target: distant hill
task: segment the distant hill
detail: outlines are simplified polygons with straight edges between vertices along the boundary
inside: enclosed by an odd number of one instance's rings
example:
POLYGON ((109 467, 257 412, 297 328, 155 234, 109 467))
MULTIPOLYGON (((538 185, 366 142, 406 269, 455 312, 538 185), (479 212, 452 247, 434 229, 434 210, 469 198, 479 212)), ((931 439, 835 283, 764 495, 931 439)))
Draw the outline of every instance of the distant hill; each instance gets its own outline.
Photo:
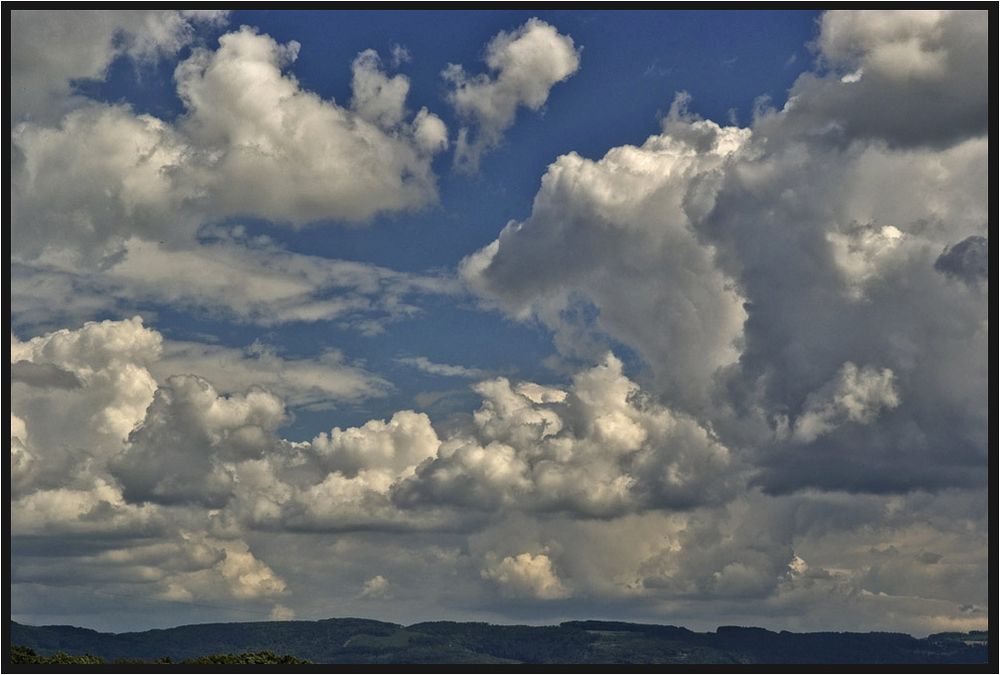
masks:
POLYGON ((328 620, 198 624, 167 629, 115 634, 68 626, 32 626, 11 622, 9 644, 23 645, 44 656, 60 651, 74 655, 89 654, 109 660, 169 658, 176 661, 209 655, 260 652, 288 655, 318 663, 509 663, 603 663, 690 664, 760 663, 825 664, 986 664, 988 633, 942 633, 922 639, 899 633, 808 633, 774 632, 759 628, 724 626, 714 632, 700 633, 673 626, 600 621, 573 621, 554 626, 497 625, 482 623, 430 622, 407 626, 370 620, 346 618, 328 620))

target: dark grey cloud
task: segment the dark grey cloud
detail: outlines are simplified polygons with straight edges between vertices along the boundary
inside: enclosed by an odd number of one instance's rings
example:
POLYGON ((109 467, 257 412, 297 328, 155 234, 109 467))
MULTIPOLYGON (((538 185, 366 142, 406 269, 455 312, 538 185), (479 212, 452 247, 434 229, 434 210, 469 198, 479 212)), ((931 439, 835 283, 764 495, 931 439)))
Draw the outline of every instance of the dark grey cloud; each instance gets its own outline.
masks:
POLYGON ((779 119, 761 120, 760 131, 765 135, 810 137, 813 141, 845 145, 856 139, 881 140, 895 147, 931 146, 940 148, 988 132, 988 20, 986 11, 908 11, 890 10, 828 12, 821 19, 821 32, 816 44, 821 71, 803 74, 789 91, 789 101, 779 119))
MULTIPOLYGON (((941 157, 931 150, 921 157, 868 148, 864 152, 821 149, 805 155, 797 148, 750 164, 729 175, 710 215, 698 226, 717 243, 720 262, 733 274, 749 304, 739 365, 720 372, 719 404, 736 418, 717 420, 717 428, 730 446, 749 445, 763 471, 756 478, 770 490, 787 491, 810 485, 831 489, 903 491, 916 487, 983 486, 986 445, 988 380, 982 367, 987 352, 986 307, 981 297, 933 272, 934 256, 956 227, 934 220, 933 205, 917 193, 900 191, 877 202, 852 187, 873 169, 872 159, 878 157, 892 165, 907 165, 926 180, 941 157), (848 422, 806 443, 782 441, 779 430, 786 422, 792 430, 809 408, 809 396, 816 396, 848 361, 892 371, 899 405, 884 408, 867 423, 848 422), (894 225, 857 228, 854 223, 876 217, 894 225)), ((939 190, 950 196, 949 212, 985 218, 985 195, 963 188, 964 158, 939 177, 939 190)))
POLYGON ((955 244, 946 248, 934 263, 934 269, 944 274, 960 280, 970 285, 974 285, 988 278, 989 269, 989 243, 987 237, 972 235, 955 244))
POLYGON ((114 458, 110 466, 113 474, 122 482, 124 498, 131 502, 150 502, 162 504, 199 504, 207 508, 216 508, 226 505, 235 487, 234 475, 225 462, 260 458, 269 447, 278 442, 272 433, 285 419, 284 407, 280 399, 261 389, 251 389, 245 393, 221 397, 208 382, 195 376, 171 376, 164 387, 158 389, 141 425, 129 437, 127 450, 114 458))
POLYGON ((936 553, 930 551, 926 551, 919 554, 917 558, 921 563, 930 565, 935 564, 941 561, 944 556, 942 554, 936 553))

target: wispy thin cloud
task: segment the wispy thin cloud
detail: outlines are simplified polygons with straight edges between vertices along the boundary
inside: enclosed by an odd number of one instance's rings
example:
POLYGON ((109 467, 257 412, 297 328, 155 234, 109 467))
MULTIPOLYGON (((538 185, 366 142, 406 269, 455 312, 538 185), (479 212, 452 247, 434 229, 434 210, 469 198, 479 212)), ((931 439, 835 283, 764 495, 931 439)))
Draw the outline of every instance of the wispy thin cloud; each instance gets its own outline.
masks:
POLYGON ((448 377, 479 378, 487 375, 486 371, 480 369, 467 367, 459 365, 443 364, 434 362, 423 356, 415 357, 401 357, 396 359, 397 362, 413 367, 425 373, 448 377))

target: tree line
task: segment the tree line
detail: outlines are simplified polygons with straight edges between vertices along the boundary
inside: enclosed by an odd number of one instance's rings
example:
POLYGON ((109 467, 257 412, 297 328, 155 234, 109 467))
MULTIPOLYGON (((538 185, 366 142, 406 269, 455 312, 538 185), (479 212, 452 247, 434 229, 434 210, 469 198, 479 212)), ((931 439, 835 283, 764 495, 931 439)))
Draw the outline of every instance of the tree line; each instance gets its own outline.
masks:
POLYGON ((205 665, 291 665, 310 664, 310 661, 287 655, 281 655, 268 651, 249 652, 237 654, 215 654, 174 661, 169 656, 154 660, 132 659, 117 659, 109 661, 101 657, 89 654, 73 655, 60 651, 48 656, 40 655, 30 648, 22 645, 12 645, 10 649, 10 659, 13 664, 89 665, 116 664, 168 664, 205 665))

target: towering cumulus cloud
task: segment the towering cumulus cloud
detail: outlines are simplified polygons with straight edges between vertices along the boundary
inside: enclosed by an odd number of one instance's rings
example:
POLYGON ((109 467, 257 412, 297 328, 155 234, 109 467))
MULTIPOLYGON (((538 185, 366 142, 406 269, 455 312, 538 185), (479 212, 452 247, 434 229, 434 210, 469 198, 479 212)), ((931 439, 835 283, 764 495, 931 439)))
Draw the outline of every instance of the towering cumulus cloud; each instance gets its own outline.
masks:
POLYGON ((979 279, 975 250, 987 233, 987 145, 982 119, 986 76, 981 22, 965 12, 853 14, 833 12, 824 15, 819 40, 822 70, 799 77, 783 110, 763 110, 749 129, 722 127, 684 112, 685 97, 677 98, 660 134, 639 147, 616 147, 597 163, 567 154, 550 165, 527 221, 508 223, 496 241, 464 260, 464 279, 491 304, 519 318, 536 317, 552 328, 563 352, 587 354, 602 333, 635 349, 654 374, 659 395, 710 421, 726 444, 758 456, 766 470, 757 478, 774 490, 794 490, 807 485, 884 490, 983 484, 978 466, 986 451, 986 373, 980 368, 988 337, 984 297, 978 284, 954 284, 951 277, 979 279), (976 90, 956 105, 970 121, 957 124, 953 111, 933 117, 903 137, 900 127, 861 117, 871 111, 910 110, 926 92, 976 90), (903 450, 913 460, 896 463, 903 450), (832 96, 852 103, 835 107, 832 96), (849 65, 854 77, 837 75, 849 65))
POLYGON ((940 274, 942 250, 988 237, 987 162, 989 145, 980 119, 987 70, 974 55, 983 33, 975 14, 959 12, 905 14, 890 13, 824 15, 819 42, 830 65, 849 62, 864 71, 857 82, 831 71, 801 75, 784 110, 764 111, 753 127, 755 153, 732 167, 716 196, 715 205, 697 227, 718 246, 720 265, 737 280, 750 305, 740 365, 723 376, 742 428, 768 468, 762 480, 773 490, 794 490, 805 484, 882 491, 984 484, 980 466, 986 453, 987 375, 982 366, 987 347, 987 315, 984 288, 956 283, 950 274, 940 274), (846 393, 850 379, 870 393, 854 401, 870 401, 847 416, 874 420, 867 424, 839 424, 829 434, 802 424, 843 417, 829 383, 839 380, 846 393), (767 443, 765 426, 779 427, 796 415, 801 421, 792 438, 811 441, 806 447, 767 443), (929 91, 957 97, 955 106, 935 112, 938 100, 929 91), (847 378, 847 362, 861 367, 856 378, 847 378), (876 118, 892 110, 900 125, 876 118), (917 116, 923 123, 903 133, 917 116), (760 429, 751 433, 754 416, 760 429))
POLYGON ((691 222, 710 207, 726 169, 750 137, 750 131, 694 118, 685 111, 687 97, 680 95, 664 121, 664 133, 649 138, 641 147, 627 146, 612 149, 597 162, 572 154, 560 157, 548 168, 527 221, 508 223, 497 240, 463 261, 462 274, 472 288, 518 318, 536 317, 555 331, 557 344, 570 355, 594 358, 596 346, 589 336, 596 329, 638 350, 674 400, 696 407, 705 401, 714 371, 737 360, 745 313, 739 288, 716 264, 714 246, 700 235, 691 222))
MULTIPOLYGON (((634 348, 653 374, 657 396, 689 412, 716 432, 721 442, 750 465, 749 482, 772 494, 805 495, 809 490, 863 492, 881 496, 926 489, 928 495, 982 494, 987 443, 987 242, 986 33, 982 15, 971 12, 886 12, 828 12, 820 22, 818 69, 799 76, 783 109, 762 108, 749 129, 717 126, 685 112, 686 97, 677 98, 660 134, 641 145, 614 148, 597 162, 566 154, 548 168, 528 219, 507 224, 497 239, 463 261, 463 278, 485 303, 521 320, 538 319, 551 328, 563 354, 588 357, 609 338, 634 348)), ((788 566, 783 554, 767 561, 732 550, 732 561, 702 580, 685 579, 684 553, 660 554, 668 571, 641 582, 676 598, 689 594, 749 594, 790 599, 805 580, 836 577, 788 566)), ((754 497, 731 515, 746 526, 804 497, 754 497)), ((772 553, 811 538, 807 531, 792 525, 769 544, 772 553)), ((940 625, 968 625, 964 614, 954 606, 932 611, 940 625)), ((929 497, 947 522, 952 496, 929 497)))

